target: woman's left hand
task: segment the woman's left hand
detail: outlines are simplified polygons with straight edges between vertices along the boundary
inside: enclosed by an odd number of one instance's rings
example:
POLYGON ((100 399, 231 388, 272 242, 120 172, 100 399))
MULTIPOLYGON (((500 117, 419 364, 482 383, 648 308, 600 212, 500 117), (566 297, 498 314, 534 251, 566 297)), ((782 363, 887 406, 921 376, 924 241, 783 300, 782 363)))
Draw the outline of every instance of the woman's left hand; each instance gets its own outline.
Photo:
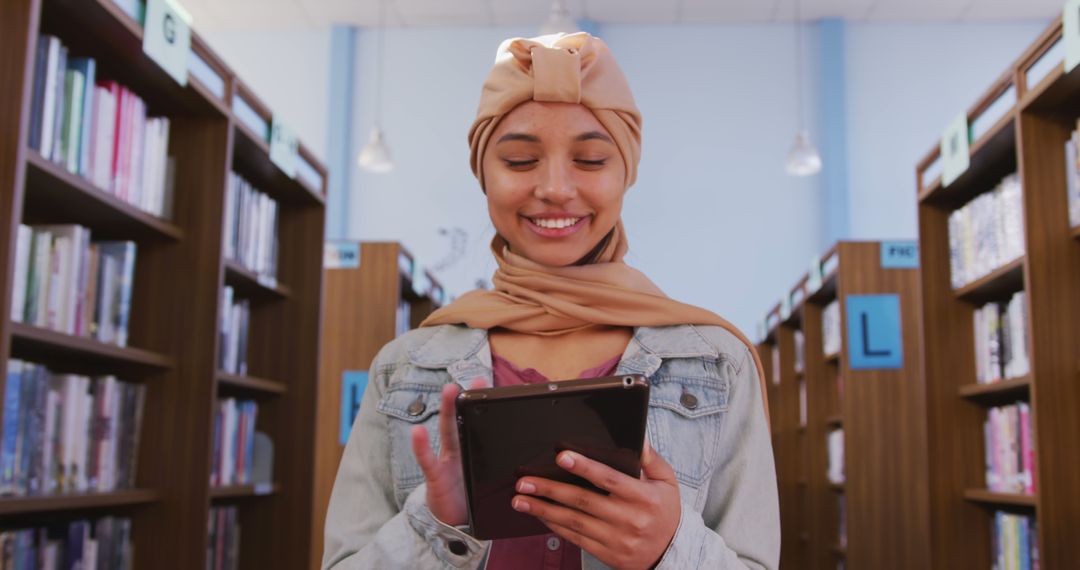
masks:
POLYGON ((678 527, 681 514, 679 487, 674 471, 664 459, 653 451, 646 440, 642 461, 642 477, 636 479, 606 465, 570 451, 560 453, 556 462, 564 469, 589 481, 598 488, 608 492, 607 496, 575 485, 534 477, 525 477, 519 480, 512 504, 515 510, 536 516, 555 533, 590 553, 608 566, 625 569, 650 568, 657 564, 669 546, 678 527), (557 504, 542 500, 536 497, 549 499, 557 504))

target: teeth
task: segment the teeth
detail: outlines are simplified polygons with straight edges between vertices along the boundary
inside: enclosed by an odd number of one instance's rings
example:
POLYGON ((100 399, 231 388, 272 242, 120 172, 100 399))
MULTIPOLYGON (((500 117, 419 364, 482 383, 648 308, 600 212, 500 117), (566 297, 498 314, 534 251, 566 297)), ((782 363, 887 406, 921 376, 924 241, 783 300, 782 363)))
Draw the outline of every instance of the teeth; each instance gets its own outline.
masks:
POLYGON ((547 218, 549 219, 531 219, 532 222, 538 226, 549 229, 562 229, 576 224, 581 218, 571 218, 553 219, 547 218))

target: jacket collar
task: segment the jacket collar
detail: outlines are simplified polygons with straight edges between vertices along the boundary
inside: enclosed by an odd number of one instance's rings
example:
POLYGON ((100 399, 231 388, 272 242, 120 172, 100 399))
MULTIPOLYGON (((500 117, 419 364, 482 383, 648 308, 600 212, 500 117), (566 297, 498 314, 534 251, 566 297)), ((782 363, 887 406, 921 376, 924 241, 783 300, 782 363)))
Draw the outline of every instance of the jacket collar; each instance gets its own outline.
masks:
MULTIPOLYGON (((441 325, 422 343, 408 353, 411 364, 428 369, 446 369, 457 383, 466 386, 473 378, 484 378, 490 384, 492 380, 490 347, 486 330, 456 325, 441 325)), ((676 325, 659 327, 636 327, 634 334, 621 359, 617 370, 618 374, 636 373, 648 376, 656 372, 664 358, 717 357, 718 350, 708 342, 693 325, 676 325)))

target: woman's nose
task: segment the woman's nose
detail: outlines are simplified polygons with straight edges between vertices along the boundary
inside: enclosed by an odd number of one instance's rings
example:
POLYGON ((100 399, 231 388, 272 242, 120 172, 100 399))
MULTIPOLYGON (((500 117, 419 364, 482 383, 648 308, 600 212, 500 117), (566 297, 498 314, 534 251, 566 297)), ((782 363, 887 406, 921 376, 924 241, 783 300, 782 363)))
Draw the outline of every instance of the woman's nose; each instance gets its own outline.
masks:
POLYGON ((568 201, 576 195, 576 189, 571 171, 572 165, 562 160, 548 160, 542 170, 541 176, 536 189, 536 197, 542 200, 560 203, 568 201))

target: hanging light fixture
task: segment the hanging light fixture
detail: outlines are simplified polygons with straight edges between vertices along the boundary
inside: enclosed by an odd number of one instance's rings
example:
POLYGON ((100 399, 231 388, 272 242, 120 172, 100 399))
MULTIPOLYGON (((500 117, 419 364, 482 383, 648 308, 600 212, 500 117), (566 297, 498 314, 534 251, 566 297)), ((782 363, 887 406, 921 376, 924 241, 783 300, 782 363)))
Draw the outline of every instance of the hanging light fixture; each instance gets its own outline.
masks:
POLYGON ((818 173, 822 167, 822 162, 819 152, 810 139, 809 133, 805 126, 804 117, 804 101, 802 59, 802 32, 803 24, 801 20, 800 0, 795 0, 795 23, 796 31, 795 54, 795 64, 797 73, 798 107, 797 111, 798 127, 794 143, 788 153, 785 162, 785 171, 792 176, 810 176, 818 173))
POLYGON ((541 28, 540 35, 546 35, 558 33, 574 33, 580 31, 577 25, 570 16, 569 11, 566 6, 564 0, 553 0, 550 12, 547 20, 541 28))
POLYGON ((384 88, 383 73, 385 22, 385 0, 379 0, 379 20, 378 25, 376 82, 375 123, 371 131, 368 143, 363 147, 358 157, 358 163, 361 168, 374 173, 386 173, 392 171, 394 166, 390 151, 385 142, 383 131, 381 127, 382 113, 382 97, 384 88))

